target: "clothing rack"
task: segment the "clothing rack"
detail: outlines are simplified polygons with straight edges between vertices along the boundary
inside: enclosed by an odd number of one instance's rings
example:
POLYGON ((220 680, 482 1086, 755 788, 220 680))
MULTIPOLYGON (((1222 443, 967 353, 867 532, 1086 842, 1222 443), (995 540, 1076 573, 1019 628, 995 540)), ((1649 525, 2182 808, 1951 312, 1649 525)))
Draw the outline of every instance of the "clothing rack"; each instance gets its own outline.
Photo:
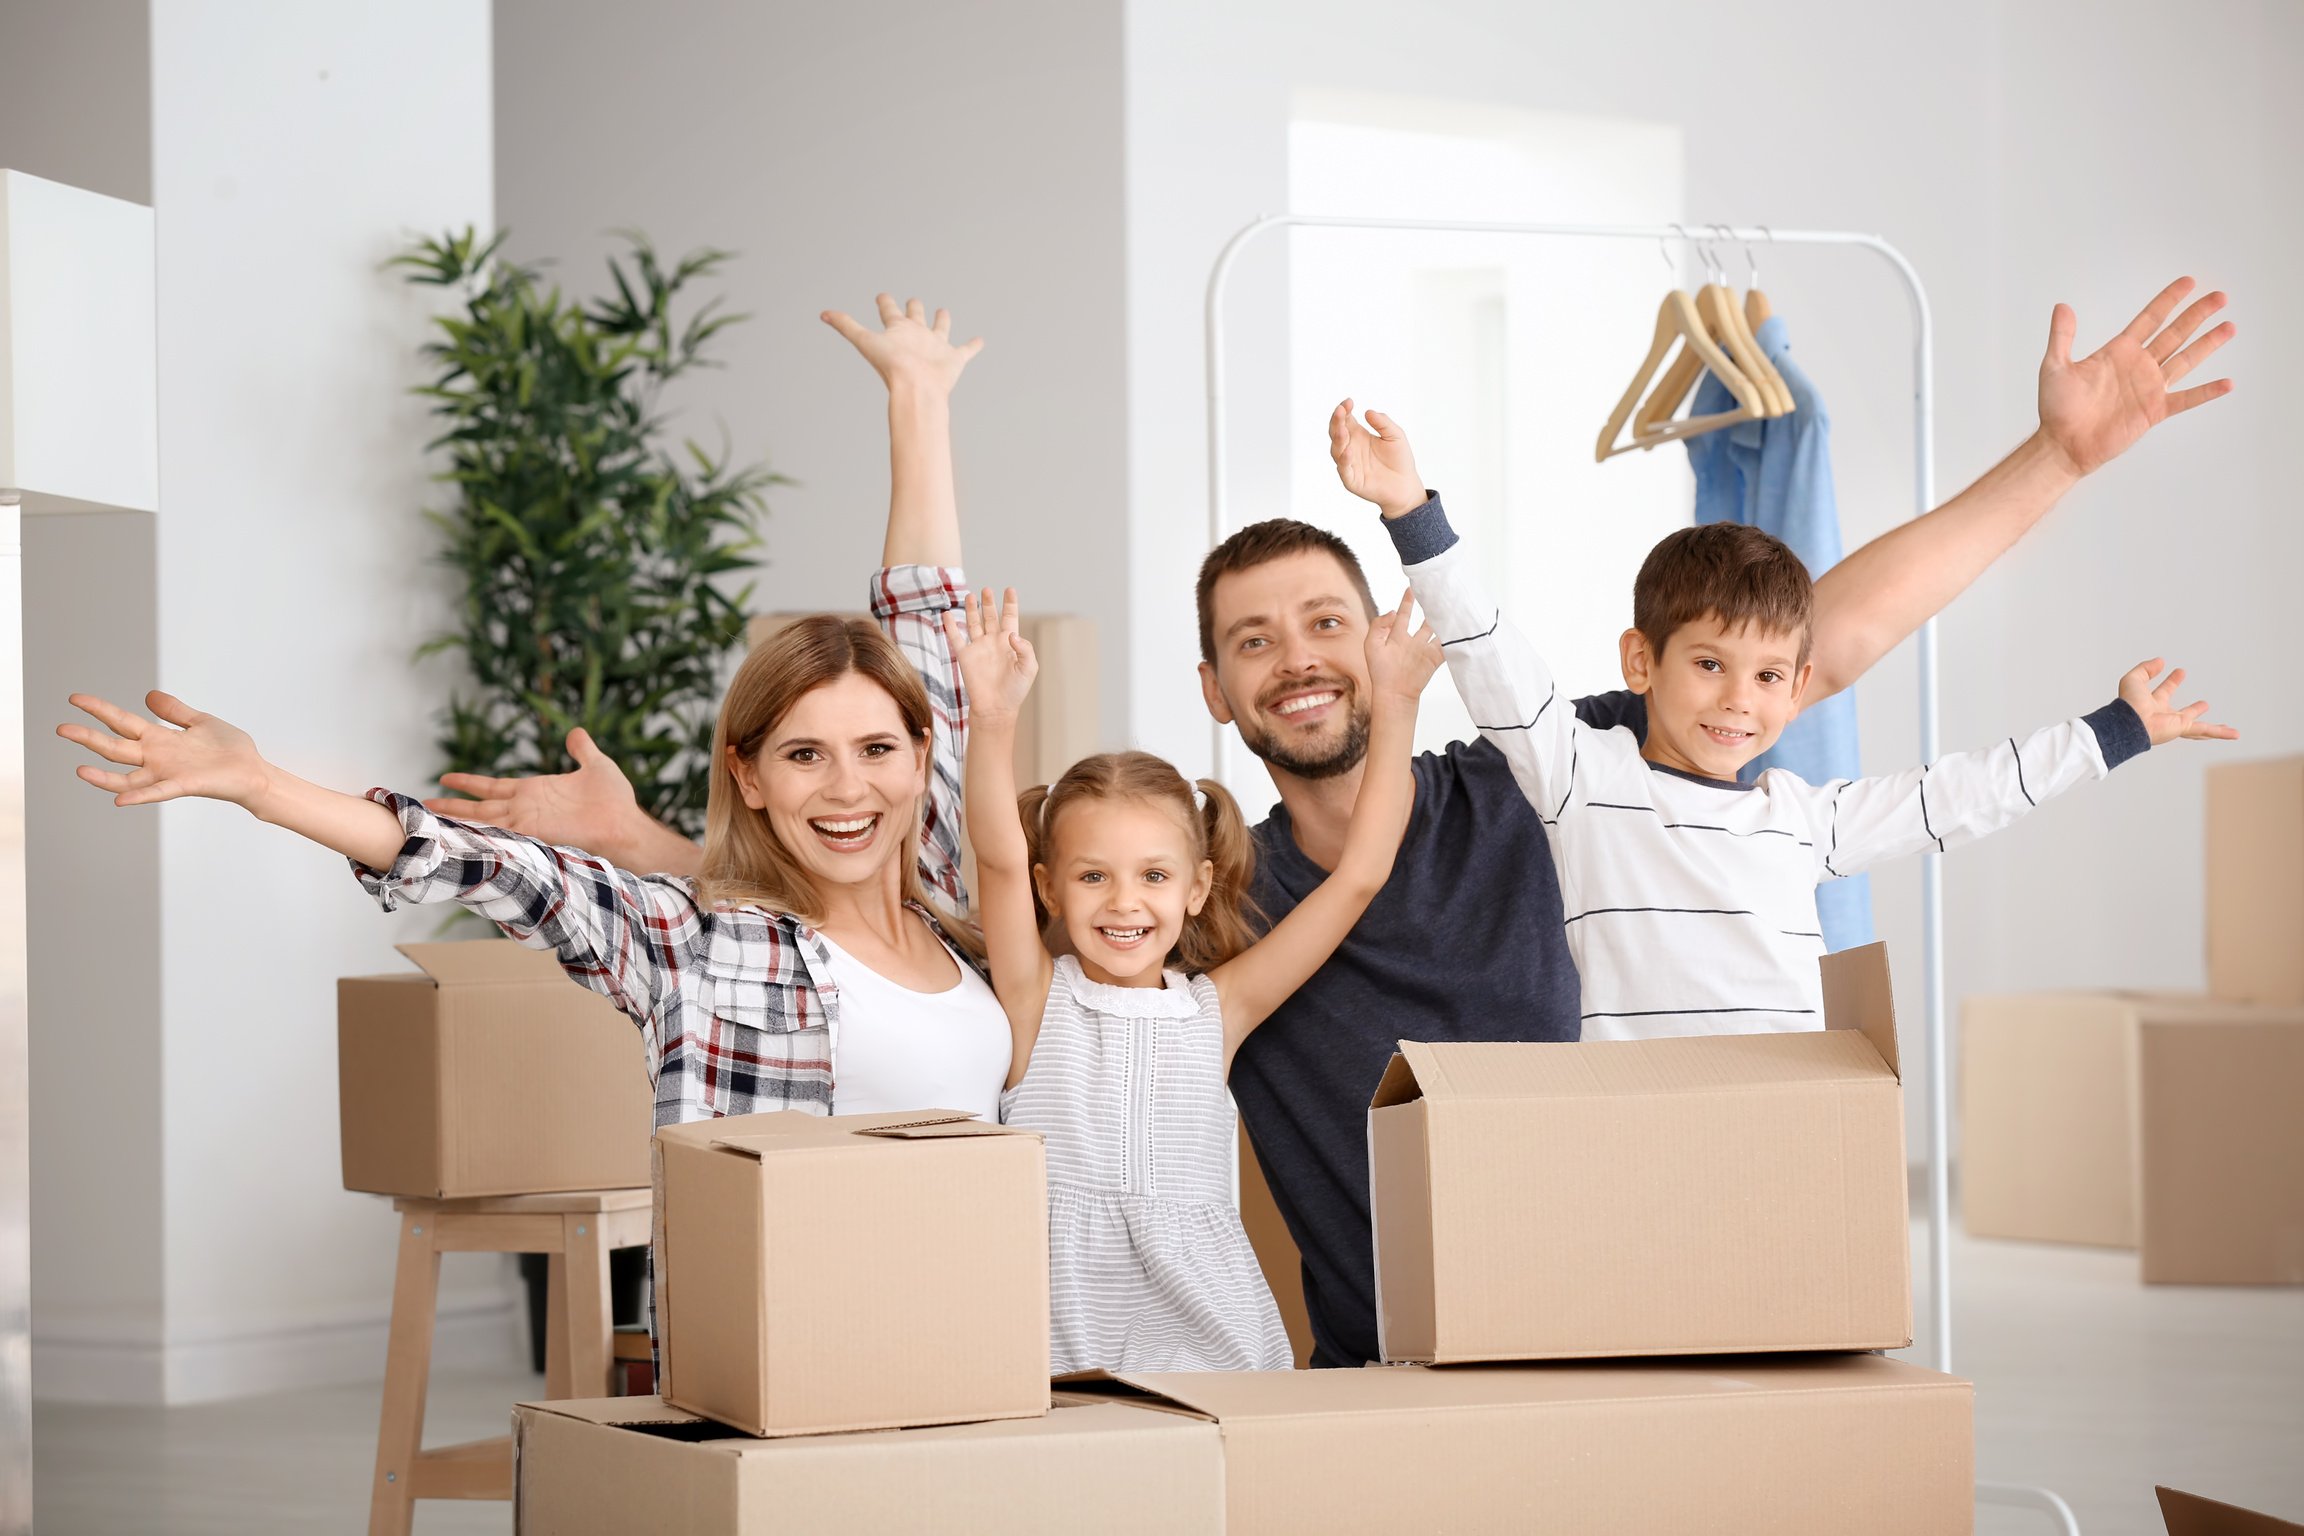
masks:
MULTIPOLYGON (((1932 317, 1925 287, 1910 259, 1878 235, 1849 231, 1698 225, 1621 225, 1493 223, 1279 214, 1263 216, 1236 232, 1217 255, 1208 278, 1205 303, 1206 386, 1209 490, 1208 535, 1211 548, 1228 535, 1224 296, 1233 262, 1245 248, 1272 230, 1289 227, 1610 239, 1733 244, 1817 245, 1868 249, 1887 261, 1901 277, 1913 309, 1914 516, 1924 515, 1935 506, 1932 317)), ((1943 986, 1941 854, 1923 855, 1922 884, 1928 1222, 1930 1246, 1930 1364, 1939 1371, 1951 1371, 1951 1277, 1948 1245, 1949 1213, 1948 1102, 1943 986)), ((1918 699, 1921 756, 1925 763, 1938 756, 1939 706, 1936 621, 1932 618, 1919 631, 1918 699)), ((2045 1487, 1978 1483, 1979 1502, 2035 1509, 2058 1521, 2068 1536, 2079 1536, 2079 1523, 2067 1502, 2045 1487)), ((1223 726, 1212 724, 1213 764, 1222 762, 1223 726)))

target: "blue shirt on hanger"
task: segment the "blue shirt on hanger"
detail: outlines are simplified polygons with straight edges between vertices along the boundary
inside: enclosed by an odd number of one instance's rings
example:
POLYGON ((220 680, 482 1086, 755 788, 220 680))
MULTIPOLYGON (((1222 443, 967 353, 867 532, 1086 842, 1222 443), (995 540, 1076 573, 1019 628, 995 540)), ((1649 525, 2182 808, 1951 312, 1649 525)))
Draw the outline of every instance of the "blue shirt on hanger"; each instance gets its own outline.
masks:
MULTIPOLYGON (((1792 362, 1784 318, 1772 315, 1755 332, 1760 347, 1784 379, 1795 407, 1789 415, 1742 422, 1685 440, 1696 482, 1695 519, 1697 523, 1732 521, 1754 526, 1783 540, 1818 578, 1840 560, 1843 551, 1829 451, 1830 420, 1810 379, 1792 362)), ((1770 767, 1782 767, 1813 783, 1859 776, 1859 742, 1853 689, 1803 710, 1773 748, 1746 767, 1747 781, 1770 767)), ((1867 875, 1819 885, 1816 899, 1827 950, 1837 951, 1870 942, 1874 936, 1867 875)), ((1728 388, 1707 372, 1699 385, 1689 414, 1700 415, 1736 410, 1737 404, 1728 388)))

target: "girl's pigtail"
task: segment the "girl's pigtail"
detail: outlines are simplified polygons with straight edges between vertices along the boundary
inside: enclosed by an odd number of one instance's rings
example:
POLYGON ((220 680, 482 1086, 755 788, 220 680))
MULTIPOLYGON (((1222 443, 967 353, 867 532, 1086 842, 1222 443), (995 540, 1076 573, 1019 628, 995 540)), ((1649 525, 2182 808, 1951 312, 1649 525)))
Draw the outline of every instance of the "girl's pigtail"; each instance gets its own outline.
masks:
POLYGON ((1027 870, 1038 927, 1044 936, 1048 935, 1055 921, 1042 899, 1037 869, 1046 862, 1046 818, 1047 804, 1052 792, 1051 786, 1043 784, 1024 789, 1018 796, 1017 811, 1027 844, 1027 870))
POLYGON ((1257 940, 1263 921, 1249 893, 1256 862, 1256 845, 1234 797, 1215 779, 1197 780, 1206 855, 1212 866, 1211 890, 1199 914, 1187 919, 1177 947, 1179 960, 1188 974, 1201 974, 1237 956, 1257 940))

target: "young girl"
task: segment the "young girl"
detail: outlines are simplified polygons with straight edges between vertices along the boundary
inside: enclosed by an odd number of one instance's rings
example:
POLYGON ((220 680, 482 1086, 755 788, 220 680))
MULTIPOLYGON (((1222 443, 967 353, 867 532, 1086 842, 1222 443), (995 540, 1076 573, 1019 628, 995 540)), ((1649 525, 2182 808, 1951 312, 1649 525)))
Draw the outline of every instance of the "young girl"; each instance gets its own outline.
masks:
POLYGON ((1255 939, 1246 896, 1255 850, 1236 802, 1212 779, 1190 786, 1170 764, 1143 752, 1108 753, 1078 762, 1053 786, 1015 793, 1015 721, 1037 670, 1012 589, 996 604, 988 592, 944 619, 971 702, 965 798, 977 863, 978 911, 995 991, 1010 1023, 1014 1047, 1001 1118, 1046 1135, 1054 1370, 1288 1369, 1289 1344, 1232 1200, 1233 1115, 1224 1084, 1238 1044, 1333 953, 1387 879, 1412 806, 1411 739, 1419 694, 1442 658, 1431 629, 1412 627, 1410 600, 1372 625, 1366 647, 1374 696, 1367 772, 1356 800, 1343 856, 1325 882, 1261 940, 1255 939))

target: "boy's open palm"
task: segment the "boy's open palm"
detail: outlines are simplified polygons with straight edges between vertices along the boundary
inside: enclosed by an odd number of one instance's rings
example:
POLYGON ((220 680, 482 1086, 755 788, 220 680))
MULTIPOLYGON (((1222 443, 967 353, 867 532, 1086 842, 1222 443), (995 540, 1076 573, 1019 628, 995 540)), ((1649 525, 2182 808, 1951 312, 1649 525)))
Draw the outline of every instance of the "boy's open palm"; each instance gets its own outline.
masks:
POLYGON ((967 595, 964 612, 946 610, 943 622, 967 691, 970 718, 980 724, 991 720, 1012 721, 1019 712, 1037 674, 1037 659, 1031 644, 1020 635, 1020 608, 1015 589, 1007 588, 998 600, 990 590, 967 595))
POLYGON ((948 310, 938 309, 931 320, 922 301, 912 298, 901 305, 888 293, 875 296, 882 329, 875 332, 844 312, 824 311, 820 317, 853 345, 891 386, 900 377, 948 392, 984 343, 981 337, 956 345, 950 341, 951 321, 948 310))
POLYGON ((267 787, 269 768, 249 735, 223 720, 200 713, 169 693, 153 690, 144 700, 154 719, 147 719, 93 695, 73 694, 68 701, 98 721, 104 730, 75 723, 58 725, 57 735, 90 749, 125 772, 84 765, 75 770, 79 779, 115 795, 115 804, 124 807, 190 797, 211 798, 249 807, 267 787))
POLYGON ((2210 705, 2205 701, 2197 701, 2179 708, 2174 705, 2175 692, 2187 674, 2180 667, 2167 672, 2155 686, 2153 679, 2165 665, 2164 659, 2156 658, 2134 667, 2122 677, 2118 695, 2133 707, 2144 724, 2154 747, 2178 740, 2238 740, 2239 732, 2228 725, 2201 722, 2210 705))
POLYGON ((1405 433, 1382 412, 1367 411, 1365 426, 1354 417, 1354 402, 1347 397, 1331 414, 1329 429, 1331 456, 1344 487, 1360 498, 1375 503, 1386 517, 1397 517, 1423 504, 1428 498, 1405 433))
POLYGON ((1416 701, 1443 661, 1442 645, 1428 623, 1417 624, 1413 592, 1408 592, 1395 610, 1379 616, 1370 629, 1365 645, 1372 686, 1379 696, 1390 695, 1416 701))

